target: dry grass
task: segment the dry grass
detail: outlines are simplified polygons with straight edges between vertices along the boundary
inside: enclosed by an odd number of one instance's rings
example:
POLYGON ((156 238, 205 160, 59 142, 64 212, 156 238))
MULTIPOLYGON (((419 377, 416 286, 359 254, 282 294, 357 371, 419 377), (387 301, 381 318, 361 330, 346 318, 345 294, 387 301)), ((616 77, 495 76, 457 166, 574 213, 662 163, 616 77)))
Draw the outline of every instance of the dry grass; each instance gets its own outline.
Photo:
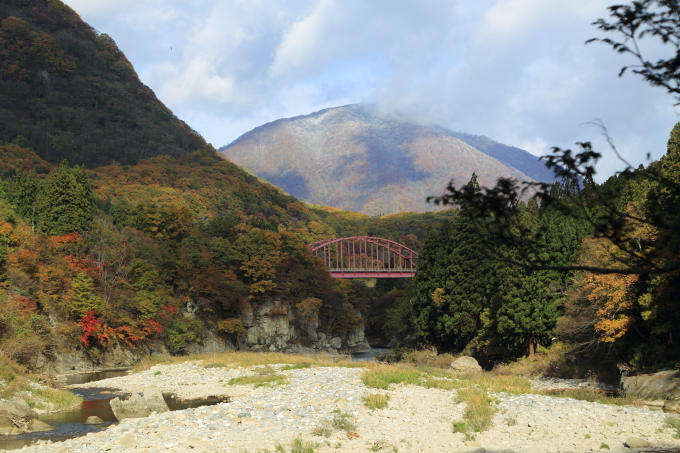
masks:
POLYGON ((496 374, 507 374, 531 377, 550 377, 572 379, 590 379, 615 384, 619 382, 620 374, 614 363, 610 360, 604 360, 602 354, 592 353, 586 354, 582 351, 578 352, 576 347, 567 343, 555 342, 548 348, 539 347, 537 352, 533 358, 526 357, 510 363, 496 366, 493 371, 496 374))
POLYGON ((220 367, 237 366, 246 367, 262 365, 285 364, 299 368, 315 366, 363 367, 362 362, 353 362, 345 356, 331 356, 327 354, 302 355, 288 354, 276 352, 249 352, 236 351, 232 352, 205 354, 196 354, 184 356, 155 356, 145 358, 136 365, 133 370, 137 372, 146 370, 157 364, 175 364, 190 361, 202 361, 203 367, 220 367))
POLYGON ((560 389, 558 390, 550 390, 539 392, 543 394, 550 396, 568 398, 617 406, 643 406, 643 399, 632 396, 628 396, 622 393, 619 394, 594 390, 584 389, 560 389))

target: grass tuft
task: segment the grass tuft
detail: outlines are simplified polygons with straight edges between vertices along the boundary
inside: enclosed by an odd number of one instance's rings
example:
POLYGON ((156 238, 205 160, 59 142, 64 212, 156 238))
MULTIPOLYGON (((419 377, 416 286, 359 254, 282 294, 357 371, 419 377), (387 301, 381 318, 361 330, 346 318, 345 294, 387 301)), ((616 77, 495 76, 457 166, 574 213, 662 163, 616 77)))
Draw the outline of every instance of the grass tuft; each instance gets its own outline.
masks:
POLYGON ((365 406, 372 410, 381 409, 387 407, 389 399, 389 395, 385 394, 376 393, 372 394, 368 394, 362 398, 365 406))
POLYGON ((357 426, 354 422, 354 418, 351 414, 344 412, 338 410, 335 414, 334 418, 332 422, 332 427, 338 430, 341 430, 346 432, 355 431, 357 430, 357 426))
POLYGON ((315 445, 310 442, 305 442, 300 438, 295 438, 292 443, 291 453, 315 453, 315 445))
POLYGON ((676 416, 667 416, 666 418, 666 422, 665 426, 666 426, 674 430, 675 430, 675 435, 673 436, 680 439, 680 417, 676 416))
POLYGON ((328 423, 324 424, 324 425, 314 428, 311 433, 314 436, 316 436, 328 438, 332 435, 333 430, 331 425, 328 423))
POLYGON ((285 376, 274 374, 267 374, 263 375, 245 376, 231 379, 226 383, 229 385, 247 385, 254 384, 254 387, 257 388, 265 386, 269 386, 286 384, 288 382, 285 376))
POLYGON ((423 374, 415 368, 410 367, 383 365, 377 365, 363 374, 363 381, 366 386, 372 388, 376 388, 385 390, 389 389, 390 384, 411 384, 415 385, 420 384, 423 380, 423 374))
POLYGON ((281 368, 281 371, 284 371, 298 369, 304 369, 309 368, 311 367, 311 363, 299 363, 297 364, 287 365, 281 368))
POLYGON ((495 411, 489 404, 491 400, 483 389, 463 389, 459 391, 459 398, 466 403, 464 415, 466 430, 479 433, 488 429, 492 426, 492 419, 495 411))

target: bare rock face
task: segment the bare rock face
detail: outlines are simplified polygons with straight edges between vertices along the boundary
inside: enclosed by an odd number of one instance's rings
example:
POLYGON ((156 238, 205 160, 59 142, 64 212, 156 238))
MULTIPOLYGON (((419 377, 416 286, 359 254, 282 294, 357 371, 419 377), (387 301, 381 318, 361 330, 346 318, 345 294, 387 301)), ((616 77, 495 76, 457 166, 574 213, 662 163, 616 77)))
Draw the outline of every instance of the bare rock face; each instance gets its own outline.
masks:
POLYGON ((117 397, 110 401, 110 405, 117 420, 121 420, 127 418, 138 418, 147 417, 151 412, 151 411, 146 401, 142 395, 135 393, 127 400, 121 400, 117 397))
POLYGON ((481 366, 478 363, 473 357, 466 356, 462 356, 453 361, 450 367, 452 370, 462 372, 481 372, 482 370, 481 366))
POLYGON ((670 370, 668 371, 662 371, 654 374, 623 377, 621 380, 621 385, 626 395, 633 395, 648 400, 663 400, 680 401, 680 371, 670 370))
POLYGON ((339 337, 332 337, 330 341, 330 347, 334 349, 340 349, 342 346, 342 339, 339 337))
POLYGON ((158 388, 152 388, 144 391, 144 398, 150 410, 158 413, 165 412, 170 410, 168 406, 163 397, 161 390, 158 388))

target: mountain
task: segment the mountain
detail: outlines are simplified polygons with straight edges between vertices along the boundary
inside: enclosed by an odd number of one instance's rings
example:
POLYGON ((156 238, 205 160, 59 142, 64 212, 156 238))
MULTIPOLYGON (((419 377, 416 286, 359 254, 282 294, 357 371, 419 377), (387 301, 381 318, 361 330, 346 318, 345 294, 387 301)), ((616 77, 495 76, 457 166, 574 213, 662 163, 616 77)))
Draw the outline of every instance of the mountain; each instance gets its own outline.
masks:
POLYGON ((219 150, 224 156, 306 202, 375 215, 408 211, 422 212, 436 209, 425 201, 426 197, 440 194, 452 178, 459 184, 465 184, 475 171, 481 185, 492 186, 499 177, 510 177, 528 181, 537 180, 552 182, 552 176, 539 160, 528 152, 501 144, 487 138, 457 133, 438 126, 423 126, 393 115, 384 115, 371 105, 347 105, 293 118, 281 119, 256 128, 219 150))
POLYGON ((3 0, 0 4, 0 140, 31 148, 42 158, 53 163, 66 159, 72 163, 83 163, 90 167, 112 164, 134 164, 140 159, 164 154, 176 157, 210 147, 201 136, 173 114, 138 77, 133 67, 109 36, 98 32, 81 20, 77 13, 58 0, 3 0))

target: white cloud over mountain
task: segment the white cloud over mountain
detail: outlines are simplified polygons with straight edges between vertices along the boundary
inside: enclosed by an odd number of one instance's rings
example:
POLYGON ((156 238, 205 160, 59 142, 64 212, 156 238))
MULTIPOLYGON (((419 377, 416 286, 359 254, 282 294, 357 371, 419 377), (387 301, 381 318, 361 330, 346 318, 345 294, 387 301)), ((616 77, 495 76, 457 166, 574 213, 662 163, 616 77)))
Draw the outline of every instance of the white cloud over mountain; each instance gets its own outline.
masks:
MULTIPOLYGON (((663 154, 669 130, 678 119, 670 95, 650 87, 633 75, 616 78, 620 67, 633 62, 600 44, 583 45, 586 40, 600 34, 590 23, 606 14, 611 0, 485 0, 474 2, 463 0, 281 0, 276 2, 260 0, 141 0, 66 0, 89 24, 113 37, 135 66, 140 76, 173 111, 217 146, 224 145, 246 131, 265 122, 348 103, 375 102, 424 122, 435 122, 459 131, 487 135, 495 140, 541 154, 553 146, 573 146, 574 141, 594 141, 600 150, 606 150, 598 129, 581 125, 597 117, 604 121, 623 154, 634 164, 642 163, 647 152, 657 159, 663 154)), ((609 174, 620 166, 609 152, 603 161, 602 174, 609 174)), ((661 46, 651 45, 650 53, 663 52, 661 46)))

